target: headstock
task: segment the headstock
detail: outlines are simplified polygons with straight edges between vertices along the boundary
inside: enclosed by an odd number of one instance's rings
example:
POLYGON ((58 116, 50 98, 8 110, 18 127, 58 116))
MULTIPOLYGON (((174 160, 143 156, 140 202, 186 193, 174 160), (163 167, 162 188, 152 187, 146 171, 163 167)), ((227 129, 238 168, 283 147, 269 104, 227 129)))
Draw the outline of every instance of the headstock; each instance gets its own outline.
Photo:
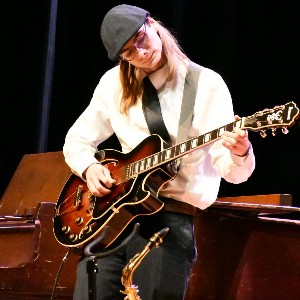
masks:
POLYGON ((294 102, 289 102, 285 104, 277 106, 271 109, 265 109, 254 114, 250 116, 243 118, 243 124, 242 128, 247 130, 256 131, 260 131, 261 136, 264 137, 266 136, 265 129, 271 129, 274 136, 277 128, 281 128, 283 133, 286 134, 288 133, 288 127, 294 125, 299 116, 299 109, 294 102))

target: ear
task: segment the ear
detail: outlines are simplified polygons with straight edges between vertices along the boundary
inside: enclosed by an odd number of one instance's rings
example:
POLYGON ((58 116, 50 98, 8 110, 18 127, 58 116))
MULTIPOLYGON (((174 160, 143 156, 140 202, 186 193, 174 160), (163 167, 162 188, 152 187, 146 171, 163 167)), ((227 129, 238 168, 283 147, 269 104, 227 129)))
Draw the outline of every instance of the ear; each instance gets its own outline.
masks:
POLYGON ((149 17, 148 16, 148 21, 151 27, 152 26, 157 33, 158 31, 158 24, 157 23, 153 18, 149 17))

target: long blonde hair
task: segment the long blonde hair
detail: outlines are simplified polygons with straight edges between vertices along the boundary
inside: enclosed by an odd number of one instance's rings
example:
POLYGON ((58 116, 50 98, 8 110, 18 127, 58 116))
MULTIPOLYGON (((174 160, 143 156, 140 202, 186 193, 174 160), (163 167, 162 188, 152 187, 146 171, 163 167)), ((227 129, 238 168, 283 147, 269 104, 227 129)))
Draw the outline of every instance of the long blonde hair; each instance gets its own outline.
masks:
MULTIPOLYGON (((138 80, 137 75, 137 68, 133 65, 126 61, 121 58, 119 62, 120 66, 120 79, 122 87, 123 92, 121 104, 120 109, 121 113, 128 113, 129 108, 134 105, 137 101, 142 95, 143 91, 143 87, 141 81, 138 80)), ((166 58, 168 70, 168 74, 167 79, 169 81, 175 78, 177 72, 176 59, 180 58, 183 59, 187 59, 187 57, 184 53, 176 38, 160 21, 156 21, 158 28, 158 34, 162 42, 162 48, 163 54, 166 58)), ((146 25, 149 25, 149 21, 146 20, 146 25)))

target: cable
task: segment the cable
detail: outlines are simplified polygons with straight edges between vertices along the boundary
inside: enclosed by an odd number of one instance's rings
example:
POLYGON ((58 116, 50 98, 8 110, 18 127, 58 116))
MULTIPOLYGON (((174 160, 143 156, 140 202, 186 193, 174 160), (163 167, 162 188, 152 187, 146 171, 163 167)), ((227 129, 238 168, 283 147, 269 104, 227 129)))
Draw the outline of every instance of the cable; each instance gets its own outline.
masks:
POLYGON ((70 248, 68 248, 68 250, 64 257, 63 258, 59 268, 57 274, 53 288, 51 298, 51 300, 55 299, 54 298, 54 296, 55 290, 57 286, 58 280, 60 276, 62 268, 64 264, 67 260, 67 259, 71 252, 70 253, 70 248))

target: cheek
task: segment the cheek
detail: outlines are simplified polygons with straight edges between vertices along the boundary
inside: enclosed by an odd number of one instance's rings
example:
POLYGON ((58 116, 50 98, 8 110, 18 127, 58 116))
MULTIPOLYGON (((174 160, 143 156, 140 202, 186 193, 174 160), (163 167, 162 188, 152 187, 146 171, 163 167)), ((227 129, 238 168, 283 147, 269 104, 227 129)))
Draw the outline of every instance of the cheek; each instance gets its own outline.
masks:
POLYGON ((160 38, 156 32, 151 38, 151 41, 150 46, 153 50, 160 51, 162 50, 162 43, 160 38))
POLYGON ((155 62, 156 60, 160 60, 162 56, 162 44, 161 42, 157 42, 153 44, 151 48, 153 49, 151 49, 152 51, 150 52, 153 52, 155 58, 155 62))

